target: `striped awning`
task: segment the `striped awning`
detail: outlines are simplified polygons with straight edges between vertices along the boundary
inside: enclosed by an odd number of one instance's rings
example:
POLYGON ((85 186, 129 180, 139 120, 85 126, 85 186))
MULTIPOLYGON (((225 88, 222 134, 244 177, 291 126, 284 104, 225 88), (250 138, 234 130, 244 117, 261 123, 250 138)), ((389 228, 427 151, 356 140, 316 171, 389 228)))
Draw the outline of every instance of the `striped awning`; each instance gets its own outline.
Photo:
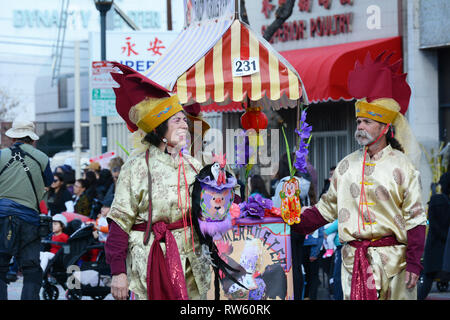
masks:
POLYGON ((182 104, 197 102, 206 105, 214 102, 220 105, 228 105, 232 102, 246 101, 247 97, 254 101, 258 101, 264 106, 269 106, 276 110, 282 108, 297 107, 298 101, 302 96, 306 100, 302 82, 295 70, 278 52, 273 49, 269 43, 252 32, 247 25, 236 19, 231 26, 218 41, 213 48, 194 65, 177 79, 176 90, 182 104), (239 77, 232 77, 232 62, 235 58, 248 59, 249 57, 258 58, 260 71, 251 75, 239 77))
MULTIPOLYGON (((259 105, 270 107, 276 110, 283 108, 294 108, 298 106, 300 99, 307 104, 307 97, 301 79, 293 67, 264 39, 256 34, 245 24, 238 20, 234 20, 226 30, 217 31, 216 37, 209 37, 207 42, 202 36, 192 40, 184 39, 193 37, 196 33, 187 29, 180 34, 174 46, 144 74, 152 80, 177 93, 182 104, 199 103, 203 106, 214 104, 221 106, 221 111, 234 111, 225 106, 236 105, 231 102, 246 102, 247 98, 259 105), (250 75, 233 77, 232 68, 232 63, 235 58, 248 59, 249 57, 259 59, 259 72, 250 75), (176 54, 170 51, 177 50, 176 54)), ((197 32, 205 32, 202 25, 197 32)))
POLYGON ((172 91, 175 84, 179 76, 180 76, 193 65, 211 49, 229 28, 233 21, 224 19, 217 22, 211 21, 184 29, 169 47, 164 55, 143 74, 160 85, 172 91))

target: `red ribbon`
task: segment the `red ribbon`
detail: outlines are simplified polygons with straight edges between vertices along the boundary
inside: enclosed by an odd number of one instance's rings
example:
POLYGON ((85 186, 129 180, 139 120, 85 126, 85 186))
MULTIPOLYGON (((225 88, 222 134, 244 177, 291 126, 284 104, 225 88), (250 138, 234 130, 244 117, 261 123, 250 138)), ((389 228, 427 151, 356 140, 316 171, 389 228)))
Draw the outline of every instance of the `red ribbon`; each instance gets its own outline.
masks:
MULTIPOLYGON (((181 229, 185 226, 182 219, 170 224, 160 221, 153 224, 152 229, 155 237, 149 253, 147 265, 147 294, 149 300, 188 300, 186 283, 177 244, 171 230, 181 229), (166 242, 166 255, 163 253, 160 242, 166 242)), ((133 225, 133 230, 140 231, 145 231, 146 223, 133 225)))
POLYGON ((391 246, 401 244, 392 236, 388 236, 375 241, 367 240, 363 240, 361 241, 357 240, 349 242, 350 245, 356 248, 354 260, 351 288, 350 300, 377 300, 378 298, 373 276, 373 271, 367 258, 368 248, 371 247, 378 247, 391 246))

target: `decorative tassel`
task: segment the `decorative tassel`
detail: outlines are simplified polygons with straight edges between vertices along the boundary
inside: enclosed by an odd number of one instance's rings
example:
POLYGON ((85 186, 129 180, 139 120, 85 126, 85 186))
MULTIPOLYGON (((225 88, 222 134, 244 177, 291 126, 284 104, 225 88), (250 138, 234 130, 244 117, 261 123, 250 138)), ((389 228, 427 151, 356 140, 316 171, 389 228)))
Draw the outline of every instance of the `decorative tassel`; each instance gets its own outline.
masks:
POLYGON ((369 146, 374 144, 385 134, 386 134, 389 129, 391 125, 392 124, 388 124, 383 131, 378 137, 375 141, 366 146, 365 145, 365 149, 362 170, 362 180, 361 185, 360 200, 359 205, 358 226, 358 231, 360 234, 360 226, 359 219, 361 216, 363 226, 363 230, 365 230, 364 221, 364 217, 363 213, 364 209, 364 205, 365 203, 366 207, 370 225, 372 223, 371 220, 369 208, 365 190, 365 174, 366 158, 369 146))
POLYGON ((192 222, 192 218, 189 195, 189 185, 187 179, 183 158, 181 151, 179 151, 179 155, 178 178, 178 208, 181 209, 182 215, 185 234, 185 242, 188 243, 186 230, 187 228, 187 216, 189 212, 189 216, 191 224, 191 233, 192 247, 195 254, 194 238, 194 234, 192 222), (182 200, 181 195, 181 180, 180 182, 181 169, 183 170, 183 174, 185 187, 185 207, 183 208, 182 200))

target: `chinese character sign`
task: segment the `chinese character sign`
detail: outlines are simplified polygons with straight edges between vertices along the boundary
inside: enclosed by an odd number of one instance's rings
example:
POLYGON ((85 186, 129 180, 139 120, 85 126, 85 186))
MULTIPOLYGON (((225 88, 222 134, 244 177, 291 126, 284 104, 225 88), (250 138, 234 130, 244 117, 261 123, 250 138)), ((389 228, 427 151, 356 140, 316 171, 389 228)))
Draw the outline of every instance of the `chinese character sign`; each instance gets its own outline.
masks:
POLYGON ((331 5, 331 0, 318 0, 319 6, 322 6, 326 9, 330 9, 331 5))
POLYGON ((304 12, 311 12, 312 5, 312 1, 314 0, 299 0, 298 5, 299 11, 304 12))
MULTIPOLYGON (((173 31, 161 32, 120 32, 110 31, 107 33, 106 50, 106 56, 108 61, 115 61, 125 65, 139 72, 143 73, 151 67, 160 57, 166 53, 171 44, 178 36, 178 32, 173 31)), ((91 57, 92 66, 91 71, 91 102, 92 114, 95 116, 113 116, 117 115, 115 104, 115 95, 113 89, 117 84, 110 75, 114 67, 105 61, 97 61, 100 57, 95 58, 91 57)), ((97 33, 92 33, 90 39, 92 46, 92 54, 100 51, 100 38, 97 33)))
MULTIPOLYGON (((143 73, 151 67, 160 57, 166 53, 172 43, 178 35, 177 31, 154 32, 136 32, 132 31, 128 32, 121 32, 109 31, 107 34, 107 41, 106 56, 108 61, 115 61, 125 65, 139 72, 143 73)), ((93 52, 100 52, 100 45, 99 41, 100 37, 93 33, 90 40, 93 44, 93 52)), ((100 56, 96 58, 91 58, 91 60, 99 60, 100 56)))
POLYGON ((153 56, 157 55, 161 56, 162 55, 161 50, 167 48, 162 44, 164 44, 163 41, 162 41, 156 37, 155 36, 154 41, 149 41, 149 46, 147 50, 147 51, 151 51, 153 54, 153 56))
POLYGON ((267 19, 268 18, 270 17, 270 13, 275 10, 275 7, 272 3, 271 5, 271 0, 263 0, 262 3, 262 9, 261 11, 267 19))
POLYGON ((134 50, 133 47, 137 46, 136 45, 135 43, 131 43, 131 37, 127 37, 125 38, 126 42, 126 45, 121 47, 122 49, 122 54, 126 54, 126 56, 131 57, 129 56, 133 54, 135 55, 139 55, 139 53, 134 50))

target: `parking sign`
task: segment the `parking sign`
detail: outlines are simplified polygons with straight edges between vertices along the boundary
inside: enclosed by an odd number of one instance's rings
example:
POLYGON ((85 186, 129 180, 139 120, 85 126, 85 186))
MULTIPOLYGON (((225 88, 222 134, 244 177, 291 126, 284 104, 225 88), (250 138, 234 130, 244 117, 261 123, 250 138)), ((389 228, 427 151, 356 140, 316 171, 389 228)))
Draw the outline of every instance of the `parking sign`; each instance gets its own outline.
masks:
POLYGON ((104 61, 92 61, 91 88, 91 100, 92 114, 95 116, 114 116, 118 115, 115 106, 115 95, 112 88, 118 86, 109 73, 115 70, 111 63, 104 61))

